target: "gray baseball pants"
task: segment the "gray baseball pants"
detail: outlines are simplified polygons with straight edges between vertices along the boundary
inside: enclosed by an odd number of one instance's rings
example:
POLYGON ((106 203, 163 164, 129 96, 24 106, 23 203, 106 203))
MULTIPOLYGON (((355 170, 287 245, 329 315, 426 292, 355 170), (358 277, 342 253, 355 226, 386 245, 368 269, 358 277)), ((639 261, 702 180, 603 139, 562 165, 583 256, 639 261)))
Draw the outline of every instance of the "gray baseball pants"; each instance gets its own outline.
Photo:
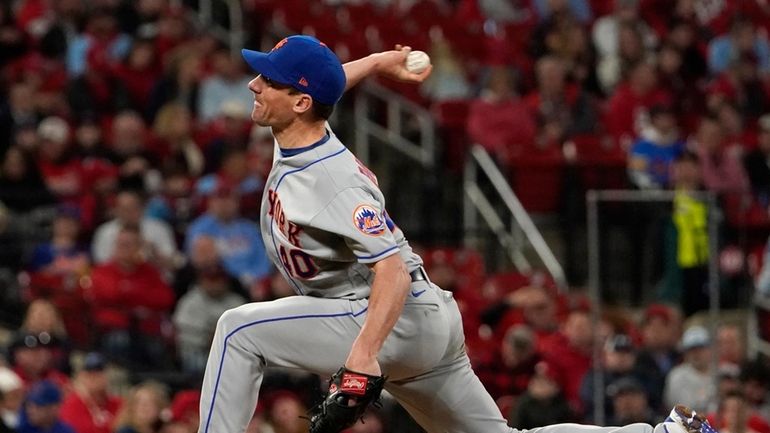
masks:
MULTIPOLYGON (((369 300, 328 299, 303 296, 294 296, 269 302, 250 303, 228 311, 219 320, 209 356, 202 389, 199 433, 243 433, 253 414, 265 368, 272 366, 299 369, 328 377, 342 366, 364 321, 369 300)), ((388 376, 386 388, 428 433, 499 433, 526 432, 508 427, 497 406, 472 370, 464 348, 464 338, 459 310, 451 294, 426 281, 413 282, 403 312, 385 343, 378 358, 384 374, 388 376)), ((528 430, 527 433, 652 433, 652 426, 645 424, 637 424, 621 427, 601 427, 561 424, 528 430)))

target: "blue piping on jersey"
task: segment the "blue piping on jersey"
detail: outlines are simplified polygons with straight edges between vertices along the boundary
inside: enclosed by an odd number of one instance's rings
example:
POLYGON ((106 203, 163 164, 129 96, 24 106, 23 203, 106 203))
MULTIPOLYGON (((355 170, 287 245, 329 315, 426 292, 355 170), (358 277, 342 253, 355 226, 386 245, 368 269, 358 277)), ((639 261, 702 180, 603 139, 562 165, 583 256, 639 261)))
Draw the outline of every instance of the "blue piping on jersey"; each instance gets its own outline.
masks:
POLYGON ((368 256, 355 256, 359 259, 370 259, 378 257, 391 251, 399 248, 397 244, 396 246, 391 247, 377 254, 372 255, 368 256))
POLYGON ((325 143, 329 140, 331 136, 327 131, 325 136, 316 142, 308 146, 297 148, 289 148, 285 149, 278 147, 282 157, 289 157, 294 156, 313 149, 325 143))
MULTIPOLYGON (((294 286, 296 292, 303 296, 304 294, 300 286, 292 277, 286 266, 281 259, 280 254, 275 239, 273 227, 275 220, 275 215, 272 215, 271 222, 270 231, 273 244, 280 263, 285 272, 289 282, 294 286)), ((287 175, 302 171, 315 164, 343 153, 348 148, 344 147, 336 152, 318 159, 296 169, 288 171, 281 176, 275 186, 275 192, 277 193, 280 185, 282 181, 287 175)), ((330 137, 327 132, 327 141, 329 136, 330 137)))
POLYGON ((322 161, 338 155, 342 153, 348 149, 344 147, 336 152, 332 154, 323 157, 309 163, 299 168, 292 170, 288 171, 282 175, 276 185, 275 189, 276 193, 282 181, 287 175, 302 171, 315 164, 322 161))
POLYGON ((208 431, 217 394, 222 371, 229 338, 241 330, 259 324, 299 319, 318 318, 329 318, 349 316, 353 317, 357 317, 366 312, 369 307, 366 307, 355 313, 351 312, 328 314, 314 314, 291 316, 280 317, 260 320, 244 324, 229 333, 224 340, 222 354, 213 393, 212 401, 210 405, 205 428, 203 433, 208 433, 208 431))

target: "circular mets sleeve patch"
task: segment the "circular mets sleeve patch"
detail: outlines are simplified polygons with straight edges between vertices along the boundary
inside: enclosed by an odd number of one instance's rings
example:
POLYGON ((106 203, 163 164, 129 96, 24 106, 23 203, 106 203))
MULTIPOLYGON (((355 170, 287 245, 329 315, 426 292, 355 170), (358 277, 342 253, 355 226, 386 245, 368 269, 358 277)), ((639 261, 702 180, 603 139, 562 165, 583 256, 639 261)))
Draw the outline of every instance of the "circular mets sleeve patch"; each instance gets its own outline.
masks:
POLYGON ((365 235, 372 236, 381 236, 385 231, 387 226, 385 220, 378 212, 375 208, 369 205, 363 204, 355 208, 353 215, 353 222, 356 228, 365 235))

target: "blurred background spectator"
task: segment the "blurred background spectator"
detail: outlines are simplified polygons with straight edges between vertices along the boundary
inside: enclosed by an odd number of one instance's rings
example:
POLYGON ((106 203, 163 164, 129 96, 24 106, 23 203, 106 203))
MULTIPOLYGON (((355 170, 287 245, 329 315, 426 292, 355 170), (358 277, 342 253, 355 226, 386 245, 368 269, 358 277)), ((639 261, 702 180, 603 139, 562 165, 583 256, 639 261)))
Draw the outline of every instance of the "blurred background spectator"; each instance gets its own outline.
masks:
POLYGON ((0 201, 11 211, 22 213, 46 205, 53 204, 56 200, 45 184, 32 156, 27 154, 21 149, 17 147, 11 147, 5 152, 2 169, 0 173, 0 201))
POLYGON ((628 165, 631 181, 638 189, 664 189, 671 186, 669 178, 672 164, 677 156, 684 151, 684 143, 679 136, 679 129, 676 123, 676 118, 670 106, 656 105, 649 110, 649 124, 640 131, 640 138, 631 146, 628 165))
POLYGON ((530 380, 526 392, 519 398, 508 419, 510 426, 517 428, 528 429, 556 423, 568 422, 573 419, 573 414, 567 401, 561 391, 559 376, 547 362, 540 362, 535 367, 535 372, 530 380))
POLYGON ((239 205, 240 193, 236 186, 224 183, 220 183, 208 198, 207 211, 190 224, 186 238, 186 251, 189 253, 195 240, 200 236, 205 235, 209 236, 215 240, 223 265, 228 274, 237 279, 246 287, 250 287, 269 273, 271 266, 266 254, 258 228, 254 223, 240 216, 239 205))
POLYGON ((114 431, 118 433, 159 433, 163 423, 163 412, 169 408, 168 392, 164 386, 157 382, 147 381, 133 387, 124 401, 116 417, 114 431))
POLYGON ((505 165, 509 165, 514 157, 526 151, 527 146, 534 141, 536 132, 535 119, 530 112, 527 106, 516 93, 513 73, 506 67, 500 66, 490 69, 488 80, 479 97, 473 101, 469 108, 468 121, 468 130, 469 138, 485 147, 499 162, 505 165), (516 128, 506 127, 512 123, 517 124, 516 128))
POLYGON ((167 349, 168 322, 174 301, 173 289, 165 283, 160 272, 153 263, 148 261, 142 250, 142 239, 138 227, 129 225, 118 228, 111 260, 95 267, 91 276, 91 283, 86 296, 90 303, 102 350, 108 357, 117 362, 127 363, 135 368, 160 368, 168 364, 169 356, 167 349))
POLYGON ((122 402, 108 390, 108 380, 106 370, 107 366, 105 358, 99 352, 90 352, 83 357, 82 365, 73 376, 72 389, 63 399, 61 409, 61 419, 70 425, 79 433, 112 433, 116 414, 122 402))
POLYGON ((719 409, 717 412, 715 425, 727 432, 736 432, 740 431, 757 433, 770 431, 770 424, 746 405, 746 399, 740 391, 733 391, 720 399, 719 409))
POLYGON ((66 388, 69 384, 69 377, 57 369, 55 354, 58 350, 57 343, 50 334, 44 332, 38 334, 19 331, 13 338, 9 348, 10 365, 23 382, 26 390, 40 381, 49 381, 59 388, 66 388))
POLYGON ((106 262, 112 258, 116 247, 116 239, 121 228, 128 226, 137 227, 141 234, 141 243, 140 247, 146 259, 150 260, 165 270, 174 270, 177 264, 177 247, 173 232, 167 223, 144 215, 145 211, 145 204, 144 199, 140 193, 134 190, 124 190, 117 194, 113 211, 114 215, 113 219, 100 225, 95 231, 92 246, 92 252, 94 260, 97 264, 106 262))
POLYGON ((629 376, 617 379, 609 383, 607 390, 610 398, 612 409, 612 415, 607 418, 608 425, 626 425, 636 423, 640 423, 657 424, 657 416, 648 403, 648 394, 641 382, 633 377, 629 376))
POLYGON ((657 407, 659 404, 648 404, 652 397, 654 390, 647 389, 644 384, 650 385, 645 373, 636 367, 636 349, 633 342, 629 336, 622 334, 618 334, 609 338, 604 347, 602 366, 599 370, 593 369, 589 370, 583 378, 580 390, 580 396, 585 412, 585 418, 590 420, 593 416, 594 406, 595 375, 601 373, 606 392, 604 414, 604 420, 619 420, 611 425, 624 425, 636 422, 647 422, 642 419, 637 421, 631 421, 625 417, 637 416, 644 411, 646 417, 654 413, 651 407, 657 407), (642 393, 644 404, 634 396, 625 400, 616 398, 619 394, 627 391, 633 394, 642 393), (625 409, 632 405, 631 413, 616 415, 614 411, 616 403, 625 409), (644 410, 639 409, 642 405, 644 410))
POLYGON ((770 156, 770 114, 765 114, 758 120, 758 143, 757 147, 746 154, 743 162, 753 191, 758 197, 760 201, 766 208, 770 203, 770 163, 768 163, 770 156))
POLYGON ((214 238, 202 234, 193 241, 191 254, 195 269, 195 279, 186 293, 179 299, 173 315, 173 321, 176 331, 176 344, 183 369, 191 373, 202 374, 208 357, 208 353, 219 316, 227 310, 243 304, 246 300, 234 292, 222 266, 216 251, 216 242, 214 238), (204 257, 209 253, 212 261, 203 265, 204 257))
POLYGON ((716 390, 713 381, 709 380, 711 376, 710 361, 712 354, 712 344, 707 329, 701 326, 694 326, 687 329, 682 336, 681 345, 683 353, 683 362, 672 369, 667 378, 664 394, 664 404, 671 407, 678 401, 687 400, 694 410, 704 413, 708 410, 709 405, 716 397, 716 390))
POLYGON ((39 433, 43 432, 60 433, 75 433, 74 428, 62 420, 60 414, 60 410, 62 398, 62 393, 55 383, 46 380, 42 380, 31 387, 28 392, 19 416, 19 424, 16 430, 19 433, 39 433))
POLYGON ((205 123, 215 119, 226 101, 238 101, 245 116, 250 113, 253 102, 252 95, 247 92, 243 92, 243 89, 248 87, 248 82, 253 78, 244 72, 243 63, 238 61, 230 55, 229 48, 221 47, 212 53, 210 63, 212 70, 212 74, 202 80, 199 91, 198 108, 198 113, 200 121, 205 123))
POLYGON ((0 365, 0 430, 4 433, 11 433, 15 431, 19 424, 18 414, 25 397, 25 392, 21 378, 9 368, 0 365))

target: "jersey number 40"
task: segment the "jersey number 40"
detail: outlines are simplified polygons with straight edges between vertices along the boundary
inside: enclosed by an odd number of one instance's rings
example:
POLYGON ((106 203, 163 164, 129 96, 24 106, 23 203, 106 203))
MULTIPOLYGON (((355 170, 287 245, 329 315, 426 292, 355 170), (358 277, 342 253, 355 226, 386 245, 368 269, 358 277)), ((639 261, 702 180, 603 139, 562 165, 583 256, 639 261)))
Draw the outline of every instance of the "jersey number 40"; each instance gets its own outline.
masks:
POLYGON ((281 262, 288 273, 295 278, 308 279, 314 276, 318 273, 318 269, 314 263, 311 256, 299 249, 286 249, 282 244, 279 248, 279 254, 281 262))

